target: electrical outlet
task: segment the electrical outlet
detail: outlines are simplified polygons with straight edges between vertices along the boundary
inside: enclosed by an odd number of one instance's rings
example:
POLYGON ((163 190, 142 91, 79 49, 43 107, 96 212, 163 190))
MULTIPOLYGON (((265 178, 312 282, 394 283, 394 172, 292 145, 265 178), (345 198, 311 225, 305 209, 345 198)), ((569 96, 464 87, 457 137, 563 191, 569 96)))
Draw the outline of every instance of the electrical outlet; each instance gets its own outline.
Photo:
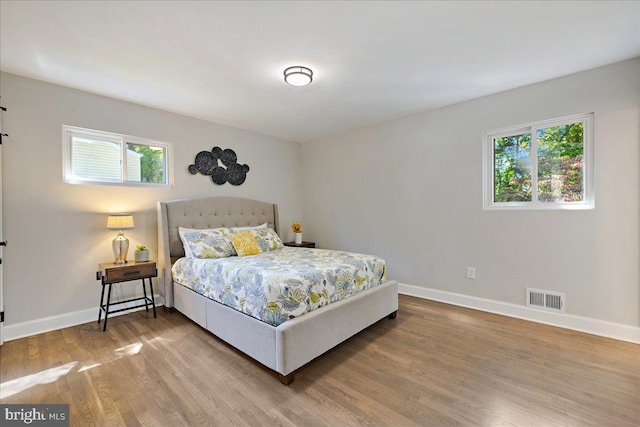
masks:
POLYGON ((467 267, 467 272, 466 276, 469 280, 470 279, 474 280, 476 276, 475 277, 476 273, 475 268, 471 267, 467 267))

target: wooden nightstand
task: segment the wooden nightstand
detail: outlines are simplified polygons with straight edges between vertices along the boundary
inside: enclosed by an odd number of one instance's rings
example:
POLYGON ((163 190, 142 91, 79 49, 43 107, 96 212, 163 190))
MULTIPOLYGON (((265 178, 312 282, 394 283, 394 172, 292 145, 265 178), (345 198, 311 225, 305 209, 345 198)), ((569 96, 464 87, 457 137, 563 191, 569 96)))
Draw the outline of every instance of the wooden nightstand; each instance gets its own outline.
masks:
POLYGON ((315 248, 315 242, 307 242, 303 241, 301 244, 297 244, 294 242, 287 242, 283 243, 284 245, 285 246, 303 248, 315 248))
POLYGON ((149 261, 145 262, 130 262, 125 264, 105 263, 98 264, 99 270, 96 275, 97 280, 101 280, 102 289, 100 302, 98 323, 100 323, 103 310, 105 314, 105 320, 102 331, 106 331, 108 315, 114 313, 141 307, 145 306, 147 313, 149 310, 148 304, 152 304, 154 318, 157 317, 156 312, 152 278, 157 276, 157 270, 155 261, 149 261), (113 303, 110 302, 112 284, 136 280, 142 280, 142 284, 144 296, 113 303), (110 310, 111 306, 132 302, 135 301, 143 301, 145 303, 117 310, 110 310), (145 285, 146 278, 149 282, 150 297, 148 297, 145 285), (104 299, 105 295, 105 287, 108 287, 106 305, 104 299))

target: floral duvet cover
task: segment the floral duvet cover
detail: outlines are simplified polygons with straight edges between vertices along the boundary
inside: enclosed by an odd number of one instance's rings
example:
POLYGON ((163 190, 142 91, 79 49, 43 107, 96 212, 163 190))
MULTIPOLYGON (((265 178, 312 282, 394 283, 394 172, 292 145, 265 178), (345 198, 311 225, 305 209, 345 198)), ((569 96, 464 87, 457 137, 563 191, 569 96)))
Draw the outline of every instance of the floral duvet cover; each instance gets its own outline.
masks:
POLYGON ((330 250, 284 247, 273 251, 250 256, 213 259, 181 258, 172 267, 173 281, 205 296, 267 323, 276 326, 291 318, 297 317, 315 309, 348 297, 362 290, 377 286, 386 280, 385 260, 375 256, 330 250))

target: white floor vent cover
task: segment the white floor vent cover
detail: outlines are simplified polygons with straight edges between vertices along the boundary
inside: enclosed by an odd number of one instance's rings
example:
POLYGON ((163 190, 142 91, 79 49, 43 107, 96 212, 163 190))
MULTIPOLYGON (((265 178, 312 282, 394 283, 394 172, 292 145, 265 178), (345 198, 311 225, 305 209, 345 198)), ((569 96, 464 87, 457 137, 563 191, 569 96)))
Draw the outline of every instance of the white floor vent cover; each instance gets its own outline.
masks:
POLYGON ((526 306, 539 309, 556 312, 565 312, 565 293, 542 290, 530 288, 526 288, 526 306))

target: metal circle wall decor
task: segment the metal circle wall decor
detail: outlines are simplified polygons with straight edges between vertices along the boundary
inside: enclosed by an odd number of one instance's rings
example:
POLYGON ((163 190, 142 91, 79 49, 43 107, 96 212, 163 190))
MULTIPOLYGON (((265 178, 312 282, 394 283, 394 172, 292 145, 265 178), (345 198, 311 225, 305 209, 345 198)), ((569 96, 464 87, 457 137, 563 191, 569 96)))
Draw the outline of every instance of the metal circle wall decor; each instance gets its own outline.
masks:
POLYGON ((195 162, 195 166, 198 172, 204 175, 210 175, 215 167, 218 166, 217 161, 214 157, 212 153, 207 151, 201 151, 196 155, 195 162))
POLYGON ((214 169, 211 174, 212 181, 216 184, 221 185, 225 184, 228 180, 228 171, 223 167, 217 166, 219 167, 214 168, 214 169))
POLYGON ((222 185, 228 182, 232 185, 237 186, 245 182, 246 176, 250 169, 247 164, 242 164, 237 163, 237 154, 231 149, 227 149, 223 150, 219 147, 215 147, 210 151, 202 151, 197 154, 195 158, 195 163, 188 166, 188 172, 194 175, 198 173, 209 176, 215 184, 222 185), (219 160, 223 165, 218 164, 219 160))
POLYGON ((234 164, 236 164, 237 160, 237 158, 236 154, 233 150, 229 149, 225 149, 223 152, 221 158, 220 156, 221 161, 224 165, 228 167, 234 164))

